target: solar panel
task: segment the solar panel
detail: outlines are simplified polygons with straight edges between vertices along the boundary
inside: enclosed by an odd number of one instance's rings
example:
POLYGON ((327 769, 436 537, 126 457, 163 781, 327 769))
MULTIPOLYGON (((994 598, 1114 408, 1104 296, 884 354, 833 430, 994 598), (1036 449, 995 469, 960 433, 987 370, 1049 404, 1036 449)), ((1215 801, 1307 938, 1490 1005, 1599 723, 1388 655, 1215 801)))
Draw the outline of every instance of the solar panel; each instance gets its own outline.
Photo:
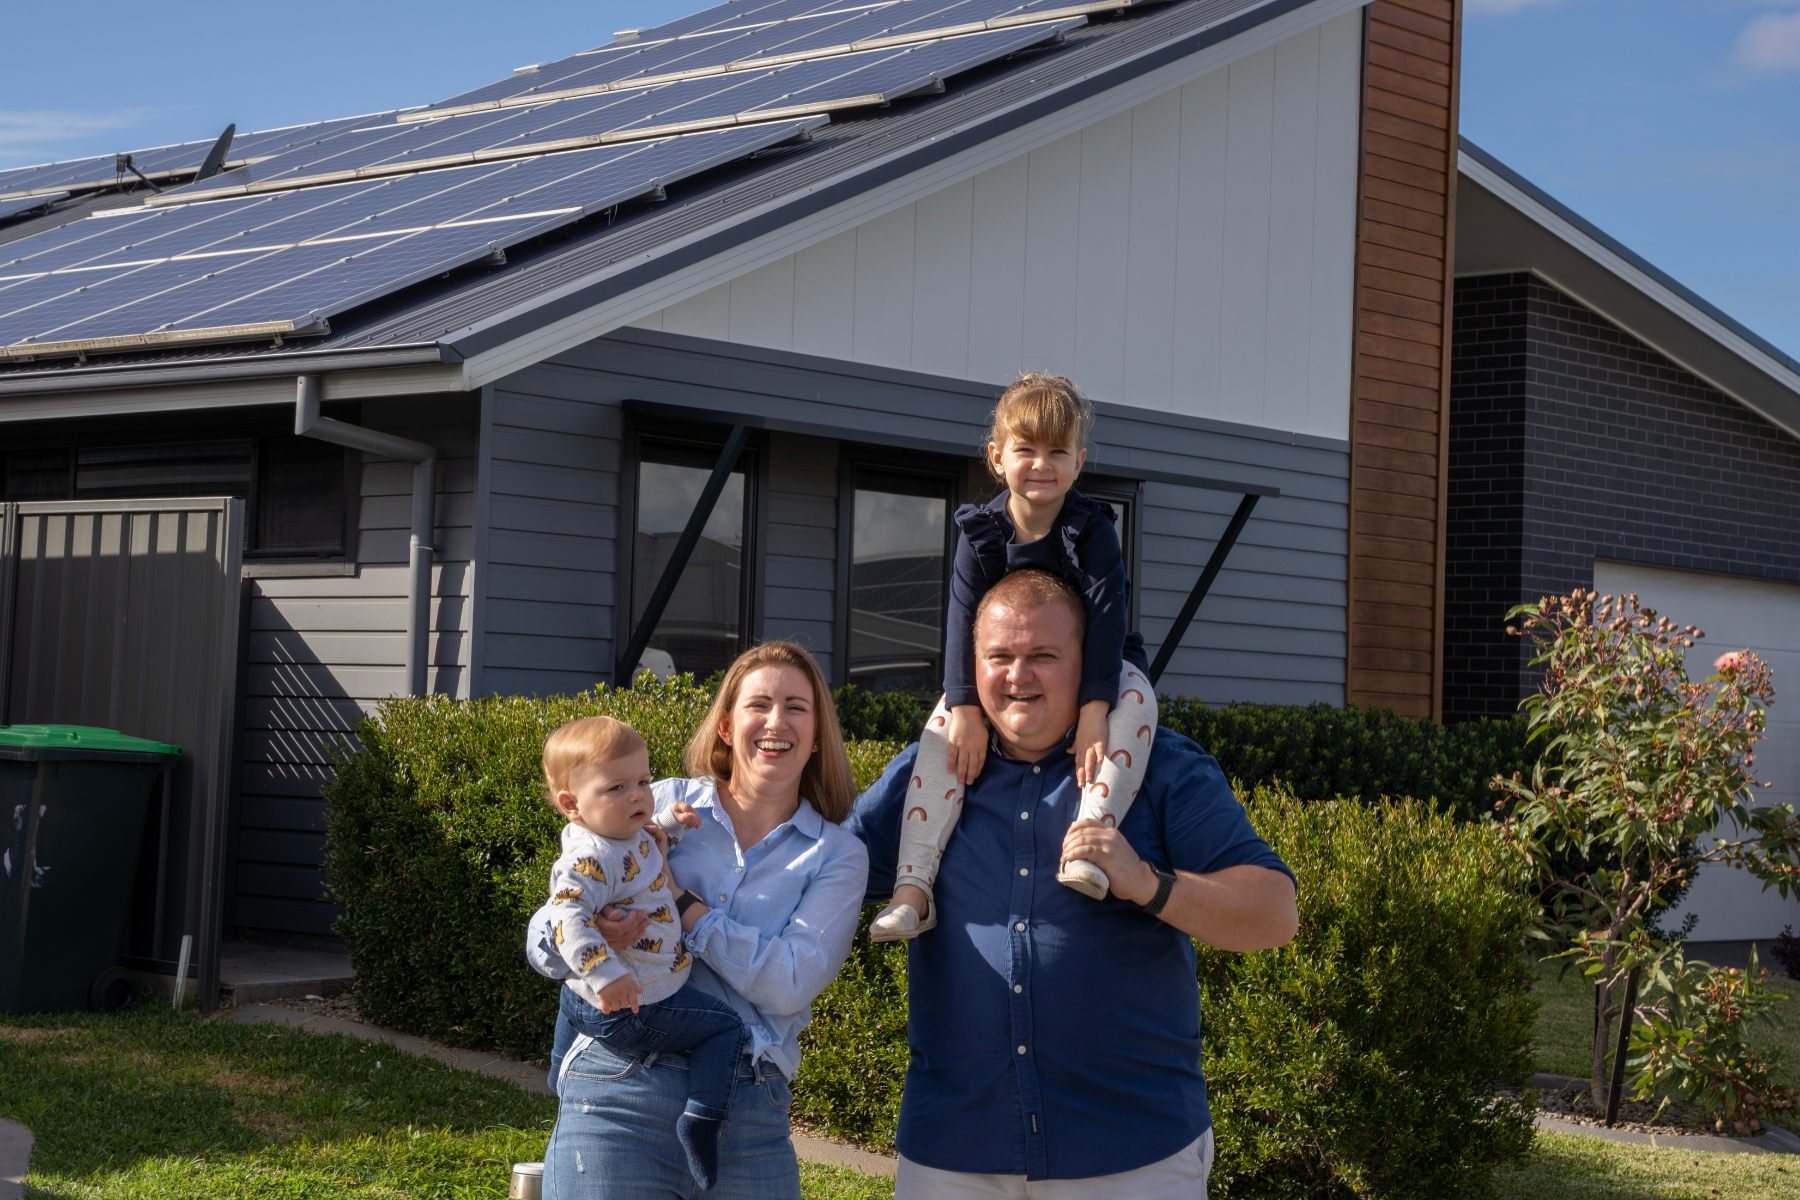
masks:
MULTIPOLYGON (((668 36, 663 30, 686 27, 686 20, 645 33, 634 40, 597 48, 400 115, 402 123, 497 108, 514 107, 702 75, 716 75, 797 60, 841 55, 1162 2, 1166 0, 1117 0, 1072 4, 1065 0, 893 0, 888 4, 804 6, 812 11, 776 18, 769 15, 798 5, 770 5, 705 28, 668 36)), ((740 8, 730 4, 708 12, 740 8)))
POLYGON ((150 206, 181 203, 197 198, 244 195, 486 161, 884 103, 919 91, 939 88, 942 79, 1061 35, 1086 20, 1075 19, 825 59, 791 63, 759 71, 694 79, 499 112, 493 111, 356 132, 149 199, 150 206))
MULTIPOLYGON (((0 171, 0 199, 113 186, 119 179, 115 155, 105 155, 0 171)), ((224 164, 227 171, 278 153, 322 142, 354 129, 394 123, 397 113, 392 111, 237 135, 232 142, 224 164)), ((135 166, 149 178, 158 183, 197 171, 217 138, 130 152, 135 166)))
POLYGON ((0 266, 0 358, 21 359, 326 331, 326 318, 598 211, 649 194, 669 183, 802 135, 825 122, 815 119, 717 131, 287 193, 91 217, 8 245, 13 260, 0 266))
POLYGON ((5 219, 40 208, 68 197, 68 192, 54 192, 45 194, 0 201, 0 221, 5 219))

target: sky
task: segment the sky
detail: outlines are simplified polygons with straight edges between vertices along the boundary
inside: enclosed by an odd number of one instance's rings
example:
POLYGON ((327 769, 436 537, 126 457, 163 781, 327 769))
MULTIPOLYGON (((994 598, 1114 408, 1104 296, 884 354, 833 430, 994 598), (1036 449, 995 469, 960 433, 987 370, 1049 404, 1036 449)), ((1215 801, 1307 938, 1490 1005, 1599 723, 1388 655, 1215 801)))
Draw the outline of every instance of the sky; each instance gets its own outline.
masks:
MULTIPOLYGON (((1800 349, 1800 0, 1465 0, 1462 133, 1791 355, 1800 349)), ((247 131, 431 102, 501 77, 512 68, 604 44, 619 28, 646 27, 697 9, 704 0, 512 0, 505 4, 444 0, 429 6, 378 0, 316 0, 298 9, 202 0, 90 1, 80 6, 14 4, 6 16, 7 68, 0 75, 0 168, 213 138, 230 122, 247 131)))

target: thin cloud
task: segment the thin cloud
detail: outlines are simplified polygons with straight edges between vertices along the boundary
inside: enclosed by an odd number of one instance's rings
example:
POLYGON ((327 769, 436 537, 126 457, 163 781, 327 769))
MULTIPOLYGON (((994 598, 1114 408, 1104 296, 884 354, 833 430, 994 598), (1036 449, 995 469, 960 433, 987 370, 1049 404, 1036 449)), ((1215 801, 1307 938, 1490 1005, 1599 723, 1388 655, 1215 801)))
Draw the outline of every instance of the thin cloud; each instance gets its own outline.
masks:
POLYGON ((38 147, 47 147, 53 157, 57 146, 80 141, 98 134, 137 127, 152 117, 155 109, 135 108, 105 113, 95 113, 64 110, 16 111, 0 110, 0 155, 10 159, 29 154, 38 147))
POLYGON ((1561 0, 1465 0, 1465 11, 1471 13, 1497 15, 1509 15, 1526 8, 1543 6, 1559 3, 1561 0))
POLYGON ((1757 74, 1766 74, 1800 69, 1800 11, 1790 14, 1768 13, 1753 20, 1739 35, 1731 61, 1757 74))

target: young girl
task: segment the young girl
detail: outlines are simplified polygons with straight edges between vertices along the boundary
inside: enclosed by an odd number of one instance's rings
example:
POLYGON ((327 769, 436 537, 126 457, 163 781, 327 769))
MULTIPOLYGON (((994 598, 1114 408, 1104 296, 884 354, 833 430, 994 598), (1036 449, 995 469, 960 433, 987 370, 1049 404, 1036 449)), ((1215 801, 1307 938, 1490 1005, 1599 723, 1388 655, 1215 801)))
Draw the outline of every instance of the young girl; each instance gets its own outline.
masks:
MULTIPOLYGON (((922 731, 909 804, 901 833, 896 893, 871 926, 875 941, 905 940, 934 927, 938 920, 930 898, 938 862, 958 818, 964 787, 979 775, 987 749, 988 733, 976 693, 973 614, 986 589, 1014 570, 1036 566, 1066 578, 1082 592, 1088 618, 1075 745, 1077 782, 1083 790, 1079 817, 1115 825, 1124 818, 1141 784, 1158 716, 1139 636, 1127 633, 1130 592, 1111 507, 1075 491, 1093 421, 1092 407, 1067 378, 1028 373, 1007 389, 996 404, 988 449, 988 470, 1007 487, 986 506, 965 505, 955 514, 959 531, 946 633, 945 693, 922 731)), ((1058 881, 1097 899, 1106 897, 1110 881, 1094 864, 1078 860, 1064 863, 1058 881)))

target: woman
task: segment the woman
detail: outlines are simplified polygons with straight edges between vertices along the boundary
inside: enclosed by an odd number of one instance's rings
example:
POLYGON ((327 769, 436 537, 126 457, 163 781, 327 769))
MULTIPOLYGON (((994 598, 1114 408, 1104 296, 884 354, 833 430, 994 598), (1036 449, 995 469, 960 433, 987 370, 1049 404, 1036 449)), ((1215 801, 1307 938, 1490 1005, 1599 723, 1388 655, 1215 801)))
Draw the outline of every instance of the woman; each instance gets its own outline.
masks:
MULTIPOLYGON (((691 983, 732 1003, 751 1035, 719 1146, 720 1175, 709 1196, 737 1200, 800 1200, 800 1187, 787 1113, 799 1057, 798 1037, 817 995, 833 980, 849 953, 866 884, 867 854, 861 842, 840 827, 854 801, 854 785, 828 688, 812 655, 793 643, 774 640, 743 653, 727 671, 710 711, 685 752, 687 778, 655 783, 658 811, 683 800, 702 818, 669 851, 670 884, 703 898, 682 913, 683 938, 694 959, 691 983)), ((557 1200, 686 1200, 695 1186, 674 1128, 688 1096, 685 1055, 624 1058, 596 1043, 576 1042, 562 1074, 560 1113, 546 1154, 544 1194, 557 1200)), ((627 945, 642 933, 647 917, 636 912, 602 928, 609 943, 627 945)))

